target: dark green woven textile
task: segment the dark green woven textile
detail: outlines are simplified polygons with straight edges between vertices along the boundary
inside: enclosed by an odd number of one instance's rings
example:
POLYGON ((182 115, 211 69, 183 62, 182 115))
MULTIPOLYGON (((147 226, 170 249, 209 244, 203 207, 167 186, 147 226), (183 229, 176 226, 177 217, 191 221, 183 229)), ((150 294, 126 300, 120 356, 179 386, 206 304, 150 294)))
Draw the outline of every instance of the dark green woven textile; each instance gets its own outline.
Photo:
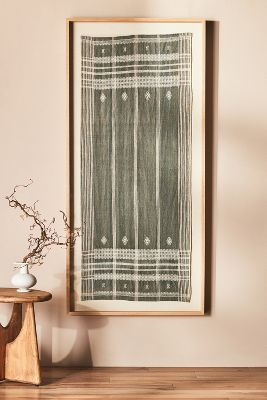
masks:
POLYGON ((182 34, 112 37, 82 37, 82 57, 81 74, 82 84, 81 99, 82 103, 81 150, 82 269, 81 300, 175 301, 189 302, 191 297, 190 271, 191 267, 191 128, 192 106, 191 57, 191 33, 182 34))

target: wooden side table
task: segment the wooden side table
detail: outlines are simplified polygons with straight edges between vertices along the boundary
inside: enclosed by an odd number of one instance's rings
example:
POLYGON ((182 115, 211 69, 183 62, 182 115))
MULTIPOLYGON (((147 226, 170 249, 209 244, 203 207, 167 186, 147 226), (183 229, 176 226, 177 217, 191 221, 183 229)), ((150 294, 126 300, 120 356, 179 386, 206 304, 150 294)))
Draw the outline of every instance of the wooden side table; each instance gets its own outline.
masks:
POLYGON ((41 382, 38 347, 37 340, 34 309, 34 302, 42 302, 50 300, 53 296, 49 293, 44 291, 35 290, 25 293, 20 293, 12 288, 0 288, 0 303, 13 303, 13 311, 8 325, 4 327, 0 324, 0 380, 6 379, 16 381, 36 384, 38 386, 41 382), (22 306, 25 302, 25 309, 24 318, 22 322, 22 306))

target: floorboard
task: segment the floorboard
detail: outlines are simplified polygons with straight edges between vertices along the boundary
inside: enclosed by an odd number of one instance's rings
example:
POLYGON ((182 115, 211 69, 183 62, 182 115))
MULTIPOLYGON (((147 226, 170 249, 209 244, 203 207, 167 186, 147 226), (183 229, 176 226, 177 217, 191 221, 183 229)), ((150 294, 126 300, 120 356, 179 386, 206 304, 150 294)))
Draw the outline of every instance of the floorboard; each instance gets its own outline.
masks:
POLYGON ((44 400, 115 399, 123 400, 144 399, 189 399, 228 400, 233 399, 238 400, 245 399, 249 400, 267 399, 267 368, 90 368, 42 368, 42 385, 38 387, 31 385, 6 381, 0 382, 0 400, 30 400, 39 399, 44 400))

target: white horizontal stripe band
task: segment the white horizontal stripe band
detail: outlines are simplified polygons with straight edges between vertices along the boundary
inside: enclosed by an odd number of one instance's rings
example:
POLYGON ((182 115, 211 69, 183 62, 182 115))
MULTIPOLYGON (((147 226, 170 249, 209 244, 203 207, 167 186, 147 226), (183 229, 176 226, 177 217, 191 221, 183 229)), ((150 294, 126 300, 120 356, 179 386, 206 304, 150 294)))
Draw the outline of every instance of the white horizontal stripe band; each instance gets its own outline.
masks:
MULTIPOLYGON (((84 61, 88 61, 94 63, 94 64, 99 63, 115 63, 122 62, 135 61, 133 62, 140 61, 159 61, 157 62, 163 61, 176 60, 182 57, 179 53, 171 53, 169 54, 141 54, 127 55, 117 56, 95 57, 82 57, 82 62, 84 61)), ((189 53, 184 53, 182 56, 184 57, 192 55, 189 53)))
POLYGON ((83 253, 82 255, 84 260, 93 261, 93 259, 111 260, 115 257, 116 259, 123 260, 128 260, 132 261, 136 259, 140 261, 152 261, 159 260, 157 261, 168 260, 168 262, 173 260, 180 263, 185 262, 191 258, 190 252, 182 253, 177 252, 172 250, 160 251, 155 250, 149 251, 137 249, 136 250, 132 249, 126 249, 116 250, 114 249, 98 250, 97 249, 90 253, 83 253))
MULTIPOLYGON (((83 271, 77 272, 77 276, 81 276, 85 278, 89 276, 94 276, 91 274, 99 273, 97 274, 106 273, 113 273, 113 272, 112 268, 108 268, 107 270, 102 268, 97 267, 92 269, 93 268, 84 269, 83 271)), ((159 275, 167 272, 170 273, 174 274, 178 276, 186 276, 187 274, 190 270, 189 266, 186 268, 178 268, 162 269, 158 268, 158 273, 159 275)), ((134 268, 125 268, 121 267, 123 268, 116 268, 116 274, 127 273, 131 274, 134 273, 134 268)), ((139 269, 138 271, 138 275, 143 275, 144 273, 148 273, 152 275, 155 273, 155 265, 153 269, 139 269)))
MULTIPOLYGON (((130 262, 126 263, 124 262, 120 262, 116 260, 117 261, 105 262, 85 262, 82 264, 87 265, 109 265, 115 262, 115 264, 120 265, 134 265, 137 263, 135 262, 130 262)), ((151 266, 155 267, 155 264, 143 263, 138 263, 138 266, 151 266)), ((175 261, 174 262, 174 263, 160 263, 160 265, 167 266, 174 266, 174 265, 175 261)), ((181 263, 175 264, 177 267, 181 266, 185 266, 189 265, 189 261, 188 259, 188 264, 181 263)))
MULTIPOLYGON (((119 66, 121 65, 99 66, 82 66, 82 70, 87 69, 121 69, 130 68, 149 67, 168 67, 180 65, 186 65, 190 67, 192 63, 188 62, 184 62, 178 63, 180 62, 173 62, 175 63, 167 64, 135 64, 127 65, 119 66)), ((158 70, 161 71, 161 69, 158 70)))
MULTIPOLYGON (((144 275, 118 274, 117 272, 116 276, 116 280, 127 281, 132 281, 134 284, 134 281, 144 281, 157 282, 158 278, 155 274, 154 276, 150 275, 144 275)), ((160 275, 159 277, 160 281, 176 281, 174 282, 183 281, 188 281, 189 277, 189 273, 186 277, 180 277, 176 275, 160 275)), ((114 277, 112 273, 108 273, 110 274, 96 274, 92 276, 83 276, 83 278, 91 279, 95 281, 100 280, 113 280, 114 277)))
POLYGON ((100 76, 111 75, 133 74, 151 73, 155 73, 159 74, 160 73, 164 73, 169 72, 167 73, 184 72, 190 71, 192 70, 188 68, 186 69, 180 68, 182 69, 178 69, 156 70, 158 69, 152 70, 144 70, 124 71, 120 71, 100 72, 88 72, 82 71, 83 75, 91 75, 95 76, 100 75, 100 76))
POLYGON ((102 252, 112 252, 114 251, 122 253, 134 252, 151 254, 154 253, 170 253, 174 254, 187 253, 191 253, 191 250, 183 249, 170 249, 166 248, 158 249, 146 249, 142 248, 138 249, 134 249, 126 248, 127 249, 119 248, 114 248, 116 249, 110 248, 94 248, 96 249, 88 250, 84 250, 83 249, 82 254, 88 254, 102 252))
MULTIPOLYGON (((190 298, 190 294, 179 294, 176 292, 171 292, 167 293, 165 292, 161 292, 159 297, 169 297, 186 298, 190 298)), ((88 292, 83 292, 83 296, 92 296, 97 297, 97 295, 103 295, 101 296, 109 295, 113 295, 113 291, 98 291, 94 290, 94 293, 88 292)), ((137 297, 158 297, 160 293, 156 292, 150 293, 139 292, 137 297)), ((117 289, 116 294, 116 296, 134 296, 135 292, 118 291, 117 289)))
POLYGON ((190 87, 190 80, 181 80, 177 77, 173 77, 173 79, 164 79, 160 80, 156 78, 149 79, 141 77, 136 79, 135 77, 128 77, 126 81, 124 78, 112 79, 99 80, 98 83, 97 80, 85 80, 82 84, 82 88, 90 88, 96 90, 110 89, 129 88, 136 87, 134 88, 143 87, 168 87, 168 88, 172 87, 183 86, 182 85, 190 87))
POLYGON ((159 37, 157 38, 156 36, 152 37, 136 37, 121 39, 116 39, 116 38, 105 40, 96 40, 95 41, 93 37, 85 36, 81 36, 82 42, 89 42, 94 46, 113 45, 130 44, 128 43, 133 44, 133 42, 137 43, 151 43, 149 42, 155 43, 155 39, 157 39, 157 41, 161 43, 168 42, 178 42, 176 41, 191 39, 192 35, 192 33, 180 33, 182 34, 177 34, 173 36, 165 37, 159 37))

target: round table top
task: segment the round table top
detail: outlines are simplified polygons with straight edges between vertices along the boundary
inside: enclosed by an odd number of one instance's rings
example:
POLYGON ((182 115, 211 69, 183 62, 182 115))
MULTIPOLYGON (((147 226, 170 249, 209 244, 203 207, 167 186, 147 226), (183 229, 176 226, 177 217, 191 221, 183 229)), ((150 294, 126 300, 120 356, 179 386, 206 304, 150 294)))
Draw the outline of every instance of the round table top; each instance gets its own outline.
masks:
POLYGON ((36 290, 32 290, 29 292, 17 292, 17 288, 0 288, 0 303, 23 303, 42 302, 50 300, 52 298, 52 294, 48 292, 44 291, 36 290))

